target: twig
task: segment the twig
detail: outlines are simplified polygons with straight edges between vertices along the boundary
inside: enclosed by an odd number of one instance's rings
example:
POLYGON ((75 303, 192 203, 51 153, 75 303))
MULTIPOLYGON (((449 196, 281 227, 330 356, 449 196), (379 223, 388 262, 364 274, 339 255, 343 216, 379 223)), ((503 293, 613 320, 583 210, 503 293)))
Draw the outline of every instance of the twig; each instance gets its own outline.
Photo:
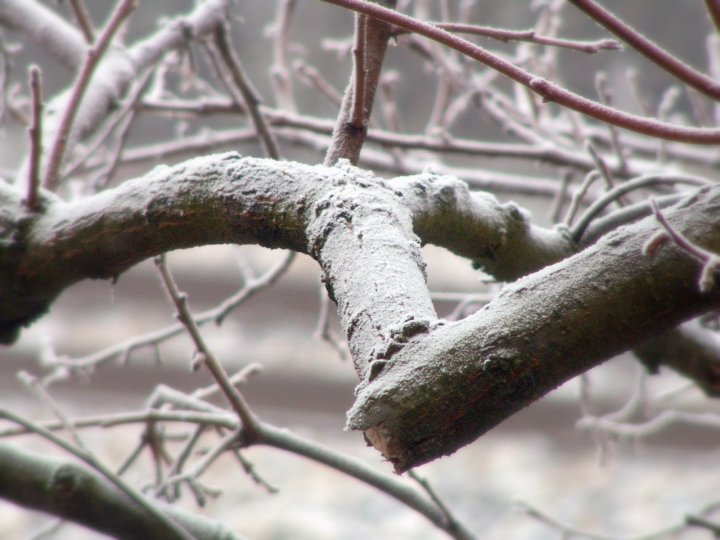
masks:
POLYGON ((706 529, 712 533, 716 539, 720 537, 720 523, 708 519, 704 517, 692 514, 690 514, 685 517, 685 521, 687 525, 699 527, 706 529))
MULTIPOLYGON (((361 124, 354 123, 359 110, 365 119, 370 118, 390 36, 390 24, 371 17, 366 18, 356 24, 355 38, 357 43, 360 33, 364 33, 362 66, 353 66, 362 69, 362 73, 355 74, 353 69, 353 76, 345 90, 339 113, 336 118, 331 141, 325 156, 324 164, 330 166, 335 165, 339 159, 347 159, 353 164, 357 165, 362 147, 366 140, 368 128, 366 121, 361 124), (361 96, 356 95, 356 84, 360 84, 362 78, 361 96)), ((394 6, 395 1, 391 0, 387 3, 394 6)))
POLYGON ((42 84, 41 72, 38 66, 31 66, 30 71, 30 83, 32 98, 32 113, 31 124, 29 128, 30 144, 30 150, 28 174, 28 190, 26 202, 27 207, 31 212, 40 211, 40 202, 38 198, 40 161, 42 154, 42 121, 43 107, 42 84))
POLYGON ((587 174, 580 187, 574 194, 571 200, 571 202, 563 222, 565 226, 570 227, 573 221, 583 199, 587 193, 590 187, 596 180, 600 178, 600 174, 596 171, 592 171, 587 174))
MULTIPOLYGON (((199 326, 212 322, 222 324, 225 318, 235 309, 259 292, 275 284, 284 274, 295 258, 295 252, 288 251, 282 259, 260 276, 249 281, 236 293, 225 299, 216 306, 195 316, 195 323, 199 326)), ((177 323, 165 328, 134 337, 113 345, 89 355, 77 359, 59 358, 52 363, 61 368, 78 369, 87 369, 120 356, 128 357, 132 351, 144 347, 158 344, 163 341, 181 333, 185 327, 181 324, 177 323)))
POLYGON ((716 144, 720 142, 720 129, 696 128, 662 122, 628 113, 585 98, 545 79, 538 77, 531 73, 469 41, 434 26, 398 12, 364 0, 323 0, 323 1, 366 14, 377 19, 406 29, 444 44, 494 69, 537 93, 546 101, 551 101, 601 121, 611 123, 619 127, 654 137, 694 144, 716 144))
POLYGON ((270 69, 271 80, 278 105, 284 110, 296 112, 296 105, 293 90, 292 73, 288 59, 288 38, 292 19, 296 8, 297 0, 284 0, 278 3, 278 8, 273 29, 273 63, 270 69))
POLYGON ((294 69, 297 73, 302 82, 314 90, 325 96, 333 106, 339 106, 342 100, 342 96, 322 75, 318 70, 302 61, 298 60, 294 65, 294 69))
POLYGON ((111 16, 109 22, 102 31, 96 43, 88 49, 85 60, 71 92, 51 148, 43 184, 48 190, 53 190, 57 187, 58 179, 68 140, 79 106, 95 69, 121 25, 137 5, 138 0, 122 0, 111 16))
MULTIPOLYGON (((623 171, 627 169, 627 164, 618 132, 615 126, 611 124, 606 124, 608 128, 612 148, 617 158, 618 164, 618 168, 623 171)), ((598 73, 595 78, 596 90, 601 101, 605 105, 612 106, 612 95, 607 86, 607 79, 604 73, 598 73)))
MULTIPOLYGON (((438 495, 432 487, 427 479, 420 476, 414 470, 408 471, 408 476, 418 483, 444 515, 449 529, 458 531, 462 530, 462 527, 447 506, 438 495)), ((456 538, 463 538, 462 534, 461 536, 456 536, 456 538)))
MULTIPOLYGON (((603 50, 613 51, 622 49, 622 45, 614 39, 604 39, 593 41, 581 41, 557 38, 538 35, 535 30, 513 30, 459 23, 429 22, 435 26, 449 32, 474 35, 491 38, 505 42, 514 41, 522 41, 574 50, 591 54, 597 53, 603 50)), ((395 35, 400 35, 410 32, 403 28, 396 30, 395 35)))
POLYGON ((701 292, 709 292, 716 286, 716 276, 720 268, 720 256, 704 249, 688 239, 681 233, 668 223, 658 206, 655 200, 651 198, 650 203, 655 217, 665 231, 652 237, 648 240, 643 248, 644 253, 651 256, 657 248, 661 246, 666 238, 668 237, 681 249, 703 264, 701 273, 698 284, 699 288, 701 292))
POLYGON ((83 0, 70 0, 70 4, 78 24, 88 44, 92 44, 95 40, 95 31, 91 18, 83 0))
POLYGON ((598 4, 593 0, 568 0, 575 6, 628 44, 637 51, 675 77, 707 96, 717 101, 720 97, 720 84, 716 81, 694 69, 686 63, 675 57, 647 38, 615 15, 598 4))
POLYGON ((26 371, 22 371, 18 374, 18 378, 27 386, 32 389, 40 400, 42 402, 49 407, 56 417, 62 424, 65 430, 69 433, 77 447, 85 452, 89 452, 79 435, 73 424, 63 412, 58 404, 50 395, 40 380, 35 376, 26 371))
POLYGON ((353 85, 351 116, 350 116, 352 125, 357 129, 361 129, 365 127, 367 121, 365 112, 366 98, 366 80, 365 53, 367 22, 367 16, 360 14, 356 14, 355 21, 355 40, 353 48, 353 57, 354 61, 353 74, 353 85))
POLYGON ((260 110, 261 101, 258 94, 245 74, 243 67, 232 46, 226 25, 220 23, 214 33, 214 41, 221 58, 231 75, 233 85, 228 85, 231 92, 236 88, 242 96, 241 102, 246 104, 254 126, 259 136, 267 156, 276 160, 281 158, 277 141, 264 115, 260 110))
POLYGON ((573 537, 585 538, 591 540, 659 540, 679 531, 685 526, 684 521, 679 521, 668 525, 662 528, 647 533, 623 535, 608 535, 595 533, 581 529, 552 516, 535 506, 525 501, 516 501, 516 506, 527 515, 561 532, 564 538, 573 537))
POLYGON ((591 141, 587 140, 585 144, 585 149, 590 155, 601 178, 605 181, 606 189, 610 190, 615 186, 615 182, 609 169, 605 161, 595 148, 591 141))
POLYGON ((574 242, 579 242, 583 234, 592 221, 611 203, 617 199, 618 197, 637 189, 666 184, 672 185, 677 184, 682 184, 701 187, 710 183, 709 181, 702 178, 685 175, 673 175, 651 174, 638 177, 617 186, 606 192, 589 207, 578 220, 576 224, 571 228, 570 234, 574 242))
POLYGON ((186 540, 193 540, 191 535, 161 510, 146 497, 134 489, 121 478, 90 453, 67 442, 50 431, 28 421, 5 409, 0 409, 0 417, 22 426, 30 432, 35 433, 83 461, 100 473, 132 500, 161 523, 178 538, 186 540))
POLYGON ((205 365, 211 374, 242 423, 242 433, 244 442, 249 443, 258 438, 258 419, 246 403, 244 398, 230 380, 221 364, 207 346, 193 317, 188 309, 187 300, 187 295, 179 291, 167 264, 166 257, 162 255, 153 259, 160 273, 165 288, 177 311, 177 318, 187 330, 195 345, 198 357, 196 361, 205 365))

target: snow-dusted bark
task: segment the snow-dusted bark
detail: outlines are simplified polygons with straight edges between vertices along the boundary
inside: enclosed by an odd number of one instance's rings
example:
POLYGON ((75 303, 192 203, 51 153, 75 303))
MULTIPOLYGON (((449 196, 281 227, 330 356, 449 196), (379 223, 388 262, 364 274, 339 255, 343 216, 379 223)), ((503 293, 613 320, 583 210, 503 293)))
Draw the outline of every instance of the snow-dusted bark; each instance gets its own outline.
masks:
MULTIPOLYGON (((309 253, 321 265, 328 290, 335 299, 362 386, 349 417, 349 427, 362 430, 399 470, 448 454, 571 377, 665 329, 716 305, 720 294, 698 292, 698 264, 674 246, 663 247, 652 258, 642 254, 642 245, 659 227, 651 218, 618 230, 595 245, 568 259, 572 246, 562 231, 532 226, 526 213, 514 204, 500 204, 492 196, 469 192, 461 180, 429 174, 384 180, 344 162, 332 167, 250 158, 231 153, 193 159, 174 167, 159 167, 147 175, 72 204, 43 193, 41 212, 26 212, 20 191, 0 184, 0 325, 6 343, 48 308, 65 287, 86 278, 114 278, 134 264, 168 250, 215 243, 255 244, 309 253), (419 249, 421 242, 436 243, 472 260, 504 279, 559 261, 507 287, 492 303, 468 319, 450 324, 437 319, 425 285, 424 264, 419 249)), ((702 191, 665 212, 672 225, 708 249, 720 251, 719 188, 702 191)))

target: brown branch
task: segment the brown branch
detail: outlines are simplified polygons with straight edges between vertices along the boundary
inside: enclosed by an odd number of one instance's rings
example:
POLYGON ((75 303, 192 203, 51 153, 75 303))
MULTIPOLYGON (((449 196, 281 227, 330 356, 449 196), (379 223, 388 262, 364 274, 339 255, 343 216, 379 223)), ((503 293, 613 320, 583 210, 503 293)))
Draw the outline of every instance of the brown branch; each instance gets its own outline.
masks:
POLYGON ((720 144, 720 129, 693 128, 659 121, 638 116, 590 100, 537 76, 494 54, 466 40, 432 25, 375 4, 361 0, 323 0, 323 1, 366 14, 386 22, 419 34, 444 44, 490 67, 534 91, 547 101, 551 101, 601 121, 611 123, 619 127, 658 138, 694 144, 720 144))
POLYGON ((38 197, 38 192, 40 181, 39 177, 40 163, 42 152, 42 125, 43 103, 41 70, 36 66, 30 67, 30 82, 32 102, 32 113, 31 124, 29 128, 30 144, 30 151, 28 173, 28 192, 26 202, 27 208, 31 211, 38 211, 41 207, 38 197))
POLYGON ((225 370, 205 342, 187 304, 187 295, 180 292, 168 267, 165 255, 155 258, 156 264, 160 272, 164 286, 177 311, 177 318, 187 330, 195 346, 198 363, 206 367, 241 421, 241 439, 244 443, 249 444, 258 439, 259 427, 259 421, 246 402, 243 396, 230 380, 225 370))
POLYGON ((624 41, 634 49, 675 77, 707 96, 715 100, 720 100, 720 84, 716 81, 696 70, 669 53, 593 0, 568 0, 576 7, 624 41))
MULTIPOLYGON (((364 90, 364 102, 355 104, 355 90, 357 77, 354 73, 345 91, 342 104, 336 120, 331 143, 328 148, 324 161, 325 165, 334 165, 340 158, 348 159, 352 164, 357 164, 361 150, 367 135, 367 122, 357 125, 353 123, 353 116, 356 110, 362 109, 366 119, 370 118, 381 73, 388 42, 391 37, 391 26, 379 20, 368 18, 363 26, 365 35, 364 54, 364 74, 362 86, 364 90)), ((394 6, 396 0, 387 0, 386 4, 394 6)))
MULTIPOLYGON (((535 30, 513 30, 459 23, 431 22, 435 26, 449 32, 474 35, 491 38, 505 42, 514 41, 521 41, 569 49, 590 54, 594 54, 604 50, 613 51, 622 49, 620 43, 612 39, 605 39, 593 41, 583 41, 564 39, 538 35, 535 30)), ((396 35, 407 34, 408 30, 402 28, 397 30, 396 35)))
POLYGON ((351 124, 357 129, 362 129, 366 127, 367 119, 365 112, 366 98, 366 79, 365 56, 367 21, 367 16, 360 14, 356 14, 356 18, 355 43, 353 49, 353 58, 354 62, 353 73, 353 83, 354 81, 350 120, 351 124))

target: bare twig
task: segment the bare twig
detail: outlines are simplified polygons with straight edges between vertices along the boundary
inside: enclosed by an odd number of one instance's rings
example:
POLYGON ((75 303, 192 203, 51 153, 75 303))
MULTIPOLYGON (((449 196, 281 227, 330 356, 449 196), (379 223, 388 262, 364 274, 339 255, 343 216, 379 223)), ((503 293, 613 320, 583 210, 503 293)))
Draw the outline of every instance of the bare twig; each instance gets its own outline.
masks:
POLYGON ((90 16, 86 6, 83 0, 70 0, 70 4, 78 24, 88 44, 92 44, 95 40, 95 30, 90 16))
POLYGON ((716 28, 716 29, 720 30, 720 0, 705 0, 706 8, 711 19, 716 28))
POLYGON ((363 129, 368 121, 365 113, 366 99, 366 80, 365 53, 367 22, 367 16, 360 14, 356 14, 355 21, 355 41, 353 49, 353 57, 354 61, 353 74, 353 87, 351 115, 350 116, 352 125, 357 129, 363 129))
POLYGON ((108 23, 102 31, 96 43, 88 49, 85 60, 71 92, 51 148, 43 183, 47 189, 54 190, 57 186, 61 167, 70 133, 80 104, 95 69, 120 27, 137 5, 138 0, 122 0, 111 16, 108 23))
MULTIPOLYGON (((557 38, 539 35, 535 30, 513 30, 459 23, 430 22, 434 25, 449 32, 474 35, 491 38, 505 42, 514 41, 522 41, 574 50, 590 54, 594 54, 604 50, 613 51, 622 49, 621 44, 614 39, 605 39, 593 41, 581 41, 557 38)), ((407 29, 397 29, 396 36, 408 33, 407 29)))
POLYGON ((31 124, 29 128, 30 142, 30 152, 28 172, 28 192, 26 202, 27 208, 32 212, 40 210, 40 202, 38 198, 40 161, 42 154, 42 119, 43 109, 42 82, 40 68, 33 65, 30 69, 30 83, 32 99, 32 115, 31 124))
POLYGON ((273 36, 273 64, 270 69, 271 79, 277 103, 281 108, 293 112, 297 110, 293 91, 292 72, 288 58, 288 46, 290 27, 297 3, 297 0, 282 0, 278 5, 275 21, 272 28, 273 36))
POLYGON ((170 271, 165 256, 160 256, 154 259, 161 275, 164 286, 177 311, 177 315, 179 320, 187 330, 196 348, 199 362, 205 365, 242 422, 242 434, 245 441, 254 441, 258 436, 258 420, 247 404, 244 398, 230 380, 221 364, 207 346, 194 319, 187 306, 187 296, 179 291, 170 271))
MULTIPOLYGON (((627 163, 625 157, 618 132, 615 126, 611 124, 607 124, 612 147, 617 159, 619 169, 624 171, 627 167, 627 163)), ((612 106, 612 95, 607 86, 607 79, 604 73, 598 73, 595 80, 596 84, 596 89, 600 99, 603 104, 608 106, 612 106)))
POLYGON ((715 100, 720 100, 720 83, 695 70, 691 66, 672 55, 634 29, 628 24, 600 5, 593 0, 568 0, 574 5, 647 58, 675 77, 702 93, 715 100))
POLYGON ((660 247, 668 237, 681 249, 703 264, 701 273, 698 284, 700 291, 705 292, 711 291, 716 285, 716 277, 720 269, 720 256, 701 247, 688 239, 680 232, 673 227, 665 218, 655 200, 651 198, 650 203, 655 217, 662 227, 664 231, 648 240, 645 245, 643 251, 648 255, 652 255, 656 249, 660 247))
POLYGON ((232 94, 234 89, 240 92, 242 99, 237 98, 246 105, 254 126, 257 131, 267 156, 273 159, 280 159, 281 157, 277 141, 269 125, 260 109, 261 101, 258 94, 245 74, 243 67, 233 48, 226 26, 221 24, 216 29, 214 33, 214 41, 221 58, 230 73, 233 84, 229 86, 232 94))
MULTIPOLYGON (((353 123, 353 118, 358 110, 362 110, 364 118, 370 118, 385 56, 388 42, 391 36, 390 25, 385 22, 371 18, 365 18, 364 24, 358 23, 356 30, 356 39, 359 32, 364 32, 363 73, 353 76, 345 91, 342 104, 336 120, 331 143, 328 148, 324 161, 325 165, 335 165, 340 158, 348 159, 352 164, 357 164, 361 150, 367 135, 367 121, 359 125, 353 123), (363 96, 355 96, 356 86, 359 78, 363 78, 362 85, 364 98, 361 104, 358 98, 363 96)), ((394 0, 387 2, 390 6, 395 4, 394 0)))
POLYGON ((7 410, 0 408, 0 417, 21 426, 30 432, 35 433, 83 461, 96 470, 112 483, 133 501, 166 527, 168 532, 172 532, 174 537, 185 540, 192 540, 192 536, 146 497, 134 489, 119 476, 112 471, 90 453, 83 449, 75 447, 48 430, 30 422, 7 410))
POLYGON ((362 0, 322 0, 345 8, 364 13, 382 21, 401 27, 444 44, 494 69, 537 93, 546 101, 551 101, 601 121, 611 123, 619 127, 654 137, 695 144, 717 144, 720 140, 720 129, 696 128, 662 122, 628 113, 585 98, 545 79, 541 78, 490 52, 466 40, 432 25, 376 4, 362 0))
POLYGON ((572 228, 570 232, 572 238, 575 242, 579 242, 583 234, 592 221, 610 204, 619 197, 634 190, 651 186, 680 184, 701 187, 710 183, 707 179, 685 175, 673 175, 651 174, 638 177, 617 186, 606 192, 591 205, 583 214, 572 228))

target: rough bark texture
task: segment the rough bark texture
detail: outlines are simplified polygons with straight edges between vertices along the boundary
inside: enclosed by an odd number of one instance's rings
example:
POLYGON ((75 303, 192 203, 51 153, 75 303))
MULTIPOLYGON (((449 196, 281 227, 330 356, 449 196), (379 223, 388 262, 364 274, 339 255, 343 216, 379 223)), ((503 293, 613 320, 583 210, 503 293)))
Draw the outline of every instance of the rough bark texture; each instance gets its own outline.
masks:
MULTIPOLYGON (((699 264, 674 246, 665 246, 652 258, 641 254, 642 245, 659 227, 651 218, 616 231, 596 245, 507 287, 489 306, 465 320, 450 325, 436 318, 426 285, 419 243, 431 241, 469 258, 496 275, 507 279, 566 257, 573 247, 563 231, 532 227, 525 212, 513 204, 501 204, 492 196, 470 192, 458 179, 427 174, 385 181, 344 161, 334 168, 244 157, 233 153, 197 158, 174 167, 160 167, 143 177, 71 204, 42 192, 42 211, 28 214, 16 189, 0 183, 0 332, 7 343, 46 309, 64 288, 84 278, 113 278, 137 262, 168 250, 215 243, 250 243, 310 253, 321 264, 328 289, 335 298, 362 385, 349 418, 349 427, 362 430, 400 470, 449 454, 569 378, 646 339, 718 304, 718 293, 700 294, 697 284, 699 264)), ((702 190, 666 212, 671 223, 706 248, 720 252, 720 188, 702 190)))
MULTIPOLYGON (((385 366, 382 375, 362 385, 347 421, 350 428, 366 430, 367 437, 394 465, 398 472, 453 452, 567 380, 623 350, 719 304, 720 291, 703 294, 698 289, 699 263, 674 246, 663 247, 653 258, 642 254, 643 243, 657 231, 659 225, 650 218, 612 233, 596 245, 572 257, 529 276, 507 287, 493 302, 465 320, 441 328, 408 345, 385 366)), ((714 188, 688 198, 665 213, 677 229, 708 249, 720 252, 720 189, 714 188)))

